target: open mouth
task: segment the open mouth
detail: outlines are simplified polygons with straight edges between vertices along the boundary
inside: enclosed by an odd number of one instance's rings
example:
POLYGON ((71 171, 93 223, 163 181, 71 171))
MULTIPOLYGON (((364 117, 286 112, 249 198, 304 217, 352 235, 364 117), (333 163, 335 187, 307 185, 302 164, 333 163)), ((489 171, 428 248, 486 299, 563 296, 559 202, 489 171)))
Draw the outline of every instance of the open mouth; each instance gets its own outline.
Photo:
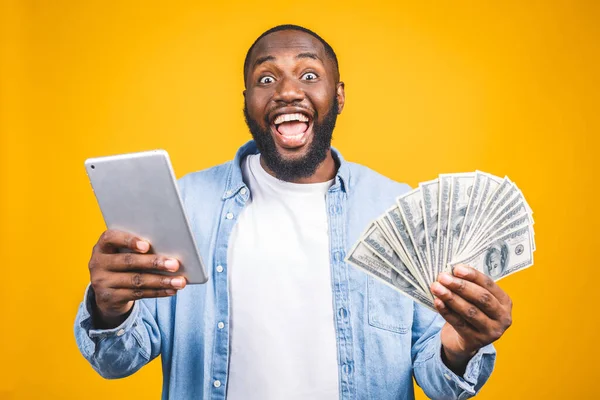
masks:
POLYGON ((300 112, 291 112, 289 113, 283 113, 276 116, 272 123, 275 139, 282 147, 290 149, 301 147, 307 143, 310 136, 311 128, 311 122, 310 117, 300 112))

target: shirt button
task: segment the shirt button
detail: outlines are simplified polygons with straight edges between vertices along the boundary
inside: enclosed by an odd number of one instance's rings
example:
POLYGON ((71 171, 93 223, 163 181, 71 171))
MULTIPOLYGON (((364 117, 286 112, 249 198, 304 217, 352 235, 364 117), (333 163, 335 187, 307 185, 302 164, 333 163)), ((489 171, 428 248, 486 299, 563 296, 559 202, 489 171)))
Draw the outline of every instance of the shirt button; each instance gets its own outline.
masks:
POLYGON ((215 388, 219 388, 221 386, 221 382, 219 380, 215 380, 213 383, 213 384, 215 388))
POLYGON ((449 374, 445 373, 444 376, 447 380, 451 380, 451 376, 449 374))
POLYGON ((121 329, 115 334, 120 337, 121 336, 123 336, 125 332, 124 329, 121 329))
POLYGON ((227 212, 226 218, 230 220, 233 218, 233 213, 229 212, 228 214, 227 212))
POLYGON ((341 251, 335 251, 333 254, 334 261, 339 262, 343 260, 344 258, 344 253, 341 251))
POLYGON ((229 196, 233 193, 231 192, 233 191, 229 190, 224 193, 228 196, 229 196))
POLYGON ((219 329, 223 329, 224 327, 225 326, 223 322, 218 322, 218 325, 217 325, 219 329))
POLYGON ((247 193, 247 189, 246 188, 242 188, 240 191, 241 194, 244 195, 247 193))
POLYGON ((216 271, 220 273, 223 272, 224 269, 222 265, 218 265, 216 268, 216 271))
POLYGON ((350 365, 348 364, 344 364, 342 368, 344 374, 348 375, 350 374, 352 369, 350 365))
POLYGON ((338 315, 342 318, 346 318, 348 314, 347 310, 344 308, 340 308, 338 311, 338 315))

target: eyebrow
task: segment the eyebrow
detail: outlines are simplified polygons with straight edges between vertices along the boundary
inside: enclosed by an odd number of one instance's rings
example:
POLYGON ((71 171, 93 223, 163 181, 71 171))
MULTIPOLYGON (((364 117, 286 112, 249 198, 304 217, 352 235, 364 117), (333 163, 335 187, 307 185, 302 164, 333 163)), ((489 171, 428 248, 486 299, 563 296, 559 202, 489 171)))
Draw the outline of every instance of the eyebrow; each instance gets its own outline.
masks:
MULTIPOLYGON (((318 55, 314 53, 308 52, 303 52, 305 53, 300 53, 296 55, 296 59, 308 58, 317 60, 322 61, 318 55)), ((267 56, 257 58, 257 59, 254 64, 254 68, 268 61, 273 61, 277 59, 275 57, 271 55, 267 55, 267 56)))
POLYGON ((256 67, 268 61, 274 61, 275 59, 275 57, 270 55, 262 57, 257 58, 257 59, 254 64, 254 67, 256 67))
POLYGON ((297 59, 305 58, 309 58, 317 60, 322 61, 318 55, 314 53, 308 52, 303 52, 305 53, 301 53, 296 56, 297 59))

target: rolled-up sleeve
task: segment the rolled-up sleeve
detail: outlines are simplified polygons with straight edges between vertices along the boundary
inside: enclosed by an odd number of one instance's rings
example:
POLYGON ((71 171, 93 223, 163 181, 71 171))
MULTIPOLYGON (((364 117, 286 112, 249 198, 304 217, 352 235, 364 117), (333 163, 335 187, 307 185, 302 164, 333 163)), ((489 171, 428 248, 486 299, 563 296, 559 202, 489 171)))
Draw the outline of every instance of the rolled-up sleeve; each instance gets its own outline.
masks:
POLYGON ((458 376, 445 365, 441 357, 442 348, 440 332, 442 327, 445 322, 441 316, 417 304, 414 317, 412 355, 414 376, 417 383, 429 398, 436 399, 467 399, 477 394, 491 374, 495 363, 496 353, 494 347, 490 345, 481 348, 471 359, 467 365, 466 370, 463 376, 458 376))
POLYGON ((110 379, 121 378, 131 375, 160 354, 160 345, 161 341, 160 332, 154 316, 152 302, 136 301, 128 318, 118 327, 110 329, 97 329, 93 326, 94 294, 93 289, 88 285, 82 302, 79 307, 74 326, 74 331, 77 344, 82 354, 99 374, 105 378, 110 379))

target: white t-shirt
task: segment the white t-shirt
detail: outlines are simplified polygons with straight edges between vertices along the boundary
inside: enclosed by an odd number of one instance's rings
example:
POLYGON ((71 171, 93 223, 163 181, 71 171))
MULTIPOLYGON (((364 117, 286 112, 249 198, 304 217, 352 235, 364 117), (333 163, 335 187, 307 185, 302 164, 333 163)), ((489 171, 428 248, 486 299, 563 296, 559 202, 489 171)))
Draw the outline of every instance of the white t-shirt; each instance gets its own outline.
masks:
POLYGON ((261 167, 259 155, 250 155, 243 161, 242 170, 251 196, 231 235, 228 253, 231 307, 230 358, 227 400, 257 400, 332 399, 339 398, 336 336, 334 323, 327 214, 325 196, 333 181, 314 184, 297 184, 281 181, 270 175, 261 167))

